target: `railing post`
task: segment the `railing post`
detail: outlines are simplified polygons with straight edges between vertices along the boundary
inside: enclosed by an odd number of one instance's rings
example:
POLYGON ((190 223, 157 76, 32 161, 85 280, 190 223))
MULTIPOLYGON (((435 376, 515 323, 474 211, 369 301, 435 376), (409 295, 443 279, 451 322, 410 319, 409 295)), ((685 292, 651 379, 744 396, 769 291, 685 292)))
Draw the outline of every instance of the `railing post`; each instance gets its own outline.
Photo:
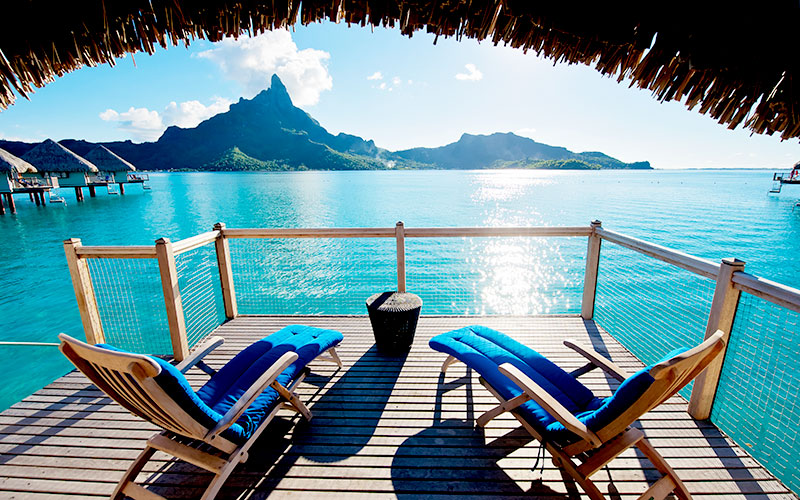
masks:
POLYGON ((405 241, 404 223, 401 221, 397 221, 395 229, 397 257, 397 291, 403 293, 406 289, 405 257, 405 246, 404 239, 405 241))
POLYGON ((187 356, 189 351, 185 321, 178 281, 175 259, 170 239, 162 238, 155 242, 157 256, 164 297, 174 359, 181 362, 187 356))
POLYGON ((215 242, 216 253, 225 312, 227 319, 234 319, 238 314, 238 310, 233 279, 229 246, 228 242, 223 233, 223 231, 226 227, 224 223, 218 223, 214 225, 214 230, 220 231, 220 234, 215 242))
POLYGON ((593 319, 599 263, 601 244, 601 238, 597 235, 595 230, 601 226, 601 221, 595 220, 590 223, 592 231, 588 239, 587 255, 585 272, 584 285, 581 308, 581 317, 585 320, 589 320, 593 319))
POLYGON ((76 238, 64 240, 64 248, 71 277, 87 342, 91 344, 104 343, 105 340, 95 294, 87 262, 77 256, 77 250, 81 245, 81 240, 76 238))
POLYGON ((705 335, 706 339, 718 330, 722 330, 725 334, 723 338, 725 342, 723 350, 696 379, 694 383, 689 404, 688 411, 693 418, 702 420, 710 417, 714 399, 717 391, 723 364, 735 316, 740 294, 739 290, 735 288, 732 279, 734 273, 744 270, 745 262, 737 259, 727 258, 722 260, 709 315, 705 335))

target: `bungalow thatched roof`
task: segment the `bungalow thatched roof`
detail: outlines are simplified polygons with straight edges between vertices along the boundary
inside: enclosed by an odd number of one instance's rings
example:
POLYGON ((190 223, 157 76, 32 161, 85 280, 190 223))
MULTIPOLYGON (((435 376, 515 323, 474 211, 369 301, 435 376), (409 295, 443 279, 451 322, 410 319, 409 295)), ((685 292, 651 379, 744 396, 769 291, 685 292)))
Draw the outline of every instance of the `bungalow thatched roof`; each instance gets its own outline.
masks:
POLYGON ((47 139, 24 154, 22 158, 35 166, 40 172, 98 172, 98 168, 90 162, 61 145, 51 139, 47 139))
POLYGON ((773 0, 744 4, 716 2, 675 2, 649 5, 645 10, 639 2, 544 2, 524 0, 301 0, 214 0, 195 3, 187 0, 98 1, 75 3, 30 0, 5 2, 0 20, 0 109, 14 102, 13 89, 23 95, 63 74, 85 65, 108 63, 126 53, 153 52, 156 46, 186 44, 198 37, 216 42, 227 36, 258 33, 277 28, 325 20, 375 26, 395 27, 408 37, 420 29, 443 37, 467 37, 529 50, 557 62, 582 63, 631 86, 649 89, 659 101, 678 100, 732 128, 742 124, 758 133, 780 133, 784 139, 800 136, 800 91, 793 81, 799 65, 796 31, 800 21, 800 4, 794 0, 773 0))
POLYGON ((6 173, 14 171, 18 173, 34 173, 38 170, 32 165, 26 161, 12 154, 1 148, 0 149, 0 172, 6 173))
POLYGON ((98 145, 83 157, 94 164, 99 170, 108 172, 136 171, 135 166, 117 155, 102 145, 98 145))

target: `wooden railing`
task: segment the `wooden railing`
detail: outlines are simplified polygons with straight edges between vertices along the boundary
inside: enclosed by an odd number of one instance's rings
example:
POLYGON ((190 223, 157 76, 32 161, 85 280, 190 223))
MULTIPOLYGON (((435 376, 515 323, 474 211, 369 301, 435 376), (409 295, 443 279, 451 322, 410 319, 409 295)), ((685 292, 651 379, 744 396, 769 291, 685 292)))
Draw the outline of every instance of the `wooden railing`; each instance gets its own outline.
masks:
MULTIPOLYGON (((157 259, 174 358, 181 361, 188 355, 186 328, 174 256, 214 243, 215 247, 225 314, 230 320, 238 315, 228 239, 240 238, 256 239, 267 238, 394 238, 396 242, 397 289, 405 292, 406 284, 405 238, 527 237, 586 237, 588 241, 581 307, 581 318, 593 319, 602 241, 618 245, 689 271, 705 278, 715 280, 716 284, 705 332, 707 337, 719 329, 726 333, 726 346, 734 320, 740 293, 745 292, 785 308, 800 312, 800 290, 744 273, 745 262, 735 259, 723 259, 717 263, 602 228, 600 221, 594 221, 587 227, 480 227, 448 228, 407 228, 401 221, 391 228, 228 228, 222 223, 216 224, 211 231, 172 243, 163 237, 152 246, 83 246, 78 239, 65 240, 64 246, 87 341, 93 343, 104 342, 102 324, 86 259, 98 258, 139 259, 157 259)), ((690 400, 689 411, 695 418, 708 419, 718 386, 724 356, 720 356, 695 382, 690 400)))
MULTIPOLYGON (((706 338, 719 330, 725 332, 725 349, 728 346, 741 292, 746 292, 784 308, 800 312, 800 290, 757 277, 744 272, 745 262, 734 258, 723 258, 719 264, 681 252, 624 235, 603 229, 598 226, 594 232, 603 240, 608 241, 660 260, 696 274, 716 281, 714 293, 707 321, 705 334, 706 338)), ((689 403, 689 412, 695 419, 709 419, 718 388, 725 355, 724 350, 694 382, 689 403)))
POLYGON ((44 178, 14 178, 10 179, 12 189, 18 190, 30 188, 53 188, 53 183, 52 178, 48 177, 44 178))

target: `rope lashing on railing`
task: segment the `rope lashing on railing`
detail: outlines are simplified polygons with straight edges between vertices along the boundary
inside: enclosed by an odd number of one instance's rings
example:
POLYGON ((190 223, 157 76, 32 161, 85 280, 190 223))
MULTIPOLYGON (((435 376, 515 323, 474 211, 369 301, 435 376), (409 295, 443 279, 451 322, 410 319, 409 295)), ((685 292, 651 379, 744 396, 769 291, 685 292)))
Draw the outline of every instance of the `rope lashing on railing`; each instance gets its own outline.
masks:
POLYGON ((35 346, 42 347, 40 346, 49 347, 57 347, 61 344, 57 343, 43 342, 11 341, 0 341, 0 346, 35 346))

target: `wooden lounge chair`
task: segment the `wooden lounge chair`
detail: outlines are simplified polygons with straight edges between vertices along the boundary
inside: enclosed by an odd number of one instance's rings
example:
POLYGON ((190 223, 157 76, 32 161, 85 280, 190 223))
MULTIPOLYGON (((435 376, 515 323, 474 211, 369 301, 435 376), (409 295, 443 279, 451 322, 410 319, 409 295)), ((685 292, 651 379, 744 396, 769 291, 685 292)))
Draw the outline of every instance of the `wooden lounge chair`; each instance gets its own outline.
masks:
POLYGON ((111 497, 117 499, 127 496, 139 499, 162 498, 133 482, 157 449, 216 474, 201 498, 213 499, 236 465, 247 460, 248 450, 280 409, 292 409, 310 421, 311 413, 293 392, 309 370, 305 366, 314 359, 333 361, 342 367, 334 348, 342 339, 342 334, 335 331, 292 324, 247 347, 216 372, 202 361, 203 357, 224 342, 222 338, 212 337, 194 351, 193 355, 176 366, 155 357, 130 353, 102 344, 92 346, 61 333, 61 350, 72 363, 112 399, 134 414, 164 429, 149 439, 145 448, 123 476, 111 497), (182 373, 195 366, 210 374, 210 380, 195 393, 182 373))
POLYGON ((646 499, 663 498, 672 492, 680 499, 691 499, 689 492, 670 466, 645 438, 642 431, 631 426, 639 417, 668 399, 703 371, 724 346, 721 330, 694 348, 675 350, 659 362, 630 375, 594 350, 565 341, 566 345, 586 358, 589 363, 570 374, 533 350, 499 332, 480 326, 472 326, 434 336, 429 343, 433 349, 449 354, 442 367, 442 373, 458 359, 481 375, 480 381, 500 401, 499 405, 477 418, 477 424, 482 427, 502 413, 511 412, 531 434, 547 448, 555 464, 571 476, 592 499, 604 499, 603 495, 589 477, 632 446, 636 446, 663 476, 639 498, 646 499), (597 398, 576 378, 595 368, 599 368, 622 383, 611 397, 597 398))

